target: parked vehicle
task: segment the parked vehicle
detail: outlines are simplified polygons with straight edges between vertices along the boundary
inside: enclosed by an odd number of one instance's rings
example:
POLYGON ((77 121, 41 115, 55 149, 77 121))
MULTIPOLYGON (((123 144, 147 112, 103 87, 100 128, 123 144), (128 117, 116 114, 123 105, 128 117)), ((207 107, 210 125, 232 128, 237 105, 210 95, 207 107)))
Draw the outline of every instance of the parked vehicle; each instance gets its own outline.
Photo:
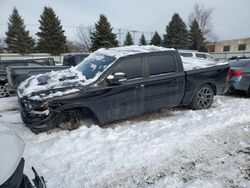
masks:
POLYGON ((195 51, 193 50, 179 50, 180 55, 183 57, 189 57, 202 59, 216 61, 218 60, 211 55, 207 53, 195 51))
MULTIPOLYGON (((24 151, 25 145, 22 139, 16 135, 13 131, 2 126, 0 126, 0 149, 1 153, 0 158, 0 188, 33 188, 33 186, 27 176, 23 174, 23 172, 25 161, 22 157, 24 151)), ((32 167, 33 172, 35 173, 35 177, 33 181, 35 187, 38 188, 44 188, 46 187, 45 182, 43 177, 39 177, 34 168, 32 167)))
POLYGON ((21 82, 34 75, 42 74, 45 73, 53 71, 62 70, 69 68, 69 66, 42 66, 38 65, 40 66, 25 66, 27 67, 21 66, 13 66, 9 67, 6 69, 7 77, 8 84, 6 85, 5 86, 8 92, 9 91, 13 90, 15 91, 21 82))
POLYGON ((49 130, 57 126, 64 128, 65 123, 69 129, 78 127, 80 119, 85 116, 93 117, 97 123, 101 125, 118 120, 138 115, 155 111, 160 109, 184 105, 189 105, 194 109, 204 109, 209 108, 212 103, 215 94, 221 94, 227 91, 226 79, 229 69, 228 64, 192 70, 188 71, 184 71, 182 61, 178 51, 154 46, 131 46, 106 49, 101 49, 93 53, 77 66, 66 70, 48 73, 32 77, 24 81, 18 88, 18 97, 22 120, 33 132, 37 133, 49 130))
POLYGON ((1 60, 0 63, 0 98, 3 97, 5 97, 11 94, 15 94, 15 90, 9 89, 5 86, 8 82, 6 70, 9 67, 17 66, 28 67, 32 66, 32 67, 51 66, 55 66, 55 62, 53 58, 38 58, 36 59, 15 60, 1 60))
POLYGON ((7 75, 8 84, 5 87, 8 93, 14 93, 20 83, 26 79, 34 75, 42 74, 48 72, 66 69, 70 67, 70 66, 74 66, 76 65, 89 55, 90 54, 67 54, 69 55, 65 55, 63 61, 63 66, 55 66, 55 64, 53 64, 50 66, 41 66, 39 65, 37 66, 33 64, 33 66, 11 66, 6 69, 7 75))
POLYGON ((230 69, 230 76, 229 83, 230 85, 229 92, 233 92, 236 90, 244 91, 248 97, 249 95, 250 97, 250 59, 235 59, 237 60, 233 60, 229 61, 230 69))
POLYGON ((75 66, 77 65, 85 59, 89 54, 90 53, 73 53, 69 54, 65 54, 63 60, 63 65, 66 66, 75 66))

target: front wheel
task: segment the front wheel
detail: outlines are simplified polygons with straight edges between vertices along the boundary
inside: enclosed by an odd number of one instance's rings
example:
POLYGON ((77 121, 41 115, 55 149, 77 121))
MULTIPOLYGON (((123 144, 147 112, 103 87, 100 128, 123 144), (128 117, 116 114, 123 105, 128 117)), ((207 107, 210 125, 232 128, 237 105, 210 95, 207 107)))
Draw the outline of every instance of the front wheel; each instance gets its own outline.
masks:
POLYGON ((196 92, 194 96, 190 105, 192 109, 197 110, 202 109, 206 109, 210 107, 213 101, 214 96, 214 92, 211 86, 207 84, 199 87, 199 88, 196 92))
POLYGON ((9 94, 5 85, 0 85, 0 98, 5 97, 7 97, 9 94))

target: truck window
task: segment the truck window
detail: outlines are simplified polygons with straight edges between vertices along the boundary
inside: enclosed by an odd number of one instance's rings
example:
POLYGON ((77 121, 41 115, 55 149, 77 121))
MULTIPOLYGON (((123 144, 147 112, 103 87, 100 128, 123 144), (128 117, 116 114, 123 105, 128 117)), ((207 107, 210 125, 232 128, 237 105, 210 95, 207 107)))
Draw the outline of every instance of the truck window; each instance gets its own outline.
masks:
POLYGON ((151 56, 147 57, 147 61, 146 62, 148 66, 149 70, 150 76, 155 75, 167 73, 174 72, 176 71, 176 64, 173 56, 171 55, 161 55, 159 56, 151 56))
POLYGON ((122 60, 113 70, 112 72, 113 74, 119 72, 125 73, 127 77, 127 79, 131 79, 138 78, 142 77, 142 65, 141 58, 132 58, 130 59, 122 60))
POLYGON ((206 54, 197 53, 196 56, 197 58, 201 58, 206 59, 206 54))
POLYGON ((1 63, 0 64, 0 70, 5 70, 5 64, 1 63))
POLYGON ((183 57, 192 57, 194 55, 192 53, 180 52, 180 55, 183 57))
POLYGON ((28 66, 43 66, 43 64, 33 63, 28 63, 28 66))

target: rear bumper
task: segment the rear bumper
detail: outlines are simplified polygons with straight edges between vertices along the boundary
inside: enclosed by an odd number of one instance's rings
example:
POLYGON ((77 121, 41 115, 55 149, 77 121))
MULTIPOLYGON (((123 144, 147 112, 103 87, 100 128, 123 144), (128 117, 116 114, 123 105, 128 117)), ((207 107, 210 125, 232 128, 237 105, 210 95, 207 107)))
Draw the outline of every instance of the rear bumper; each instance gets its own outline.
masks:
POLYGON ((234 90, 238 90, 247 91, 250 85, 250 79, 249 79, 245 77, 231 77, 229 81, 230 87, 234 89, 234 90))

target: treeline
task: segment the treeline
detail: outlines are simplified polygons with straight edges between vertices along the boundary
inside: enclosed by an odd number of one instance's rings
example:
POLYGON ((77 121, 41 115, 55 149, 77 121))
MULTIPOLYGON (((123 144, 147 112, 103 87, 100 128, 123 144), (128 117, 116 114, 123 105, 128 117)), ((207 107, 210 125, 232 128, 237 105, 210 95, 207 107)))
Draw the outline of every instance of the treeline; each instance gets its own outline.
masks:
POLYGON ((12 13, 9 18, 8 27, 8 31, 5 33, 6 37, 5 42, 7 47, 6 48, 7 52, 24 54, 36 52, 41 53, 49 53, 55 55, 67 52, 69 51, 66 42, 66 37, 64 34, 65 31, 62 28, 61 22, 51 7, 44 7, 44 8, 40 17, 39 22, 40 23, 39 30, 36 34, 38 38, 38 41, 36 41, 30 36, 29 31, 26 30, 25 26, 24 21, 15 7, 12 13))
MULTIPOLYGON (((30 36, 29 31, 26 30, 24 21, 15 7, 9 18, 8 27, 5 40, 6 46, 6 50, 11 53, 19 53, 23 54, 36 52, 43 53, 49 53, 55 55, 68 52, 70 51, 67 42, 60 20, 51 7, 44 7, 39 20, 40 25, 39 30, 36 34, 38 40, 36 41, 30 36)), ((147 45, 147 44, 166 47, 170 47, 178 49, 189 49, 202 51, 206 51, 205 44, 207 34, 209 34, 208 25, 209 18, 211 14, 211 10, 207 10, 195 4, 194 13, 192 13, 189 22, 190 22, 189 29, 177 12, 172 16, 171 20, 166 27, 166 33, 161 37, 156 30, 152 36, 148 41, 143 33, 139 40, 139 45, 147 45), (207 15, 207 20, 201 19, 202 15, 207 15)), ((100 48, 117 47, 118 45, 117 34, 113 32, 113 28, 105 15, 100 15, 99 19, 95 24, 94 28, 88 35, 83 37, 89 37, 90 44, 89 47, 89 51, 94 51, 100 48)), ((127 32, 125 40, 122 45, 126 46, 132 45, 135 43, 130 32, 127 32)))

